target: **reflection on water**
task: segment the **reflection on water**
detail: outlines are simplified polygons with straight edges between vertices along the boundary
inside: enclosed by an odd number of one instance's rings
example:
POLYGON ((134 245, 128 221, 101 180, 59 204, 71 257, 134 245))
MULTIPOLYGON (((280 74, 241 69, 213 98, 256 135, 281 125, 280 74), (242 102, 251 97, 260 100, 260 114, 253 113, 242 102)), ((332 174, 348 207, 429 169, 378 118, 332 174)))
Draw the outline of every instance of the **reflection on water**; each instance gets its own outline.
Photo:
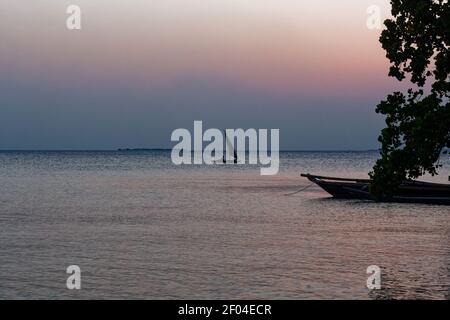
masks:
MULTIPOLYGON (((274 177, 260 177, 258 167, 215 166, 211 167, 195 166, 173 167, 168 152, 0 153, 0 298, 191 298, 195 299, 238 298, 260 299, 265 298, 307 299, 311 298, 404 299, 450 299, 450 209, 443 206, 400 204, 380 204, 357 201, 339 201, 328 199, 326 194, 315 186, 293 196, 284 196, 309 184, 299 177, 300 171, 351 177, 364 177, 378 155, 372 152, 350 153, 282 153, 281 158, 281 173, 274 177), (82 271, 82 288, 79 292, 66 290, 66 266, 78 264, 82 271), (382 269, 382 290, 370 292, 366 287, 368 265, 379 265, 382 269)), ((443 171, 448 175, 450 161, 443 158, 443 171)), ((436 179, 442 183, 448 179, 442 175, 436 179)))

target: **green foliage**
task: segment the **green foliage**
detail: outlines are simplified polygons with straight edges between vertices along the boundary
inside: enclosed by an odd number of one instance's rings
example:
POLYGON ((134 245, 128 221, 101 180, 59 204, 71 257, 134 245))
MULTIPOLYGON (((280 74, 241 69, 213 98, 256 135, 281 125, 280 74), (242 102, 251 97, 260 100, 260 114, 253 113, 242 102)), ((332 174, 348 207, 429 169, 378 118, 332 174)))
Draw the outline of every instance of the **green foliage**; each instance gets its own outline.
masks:
POLYGON ((378 200, 393 195, 400 183, 406 179, 415 179, 426 173, 437 174, 439 156, 443 148, 450 147, 450 84, 449 80, 450 64, 450 9, 448 0, 391 0, 393 18, 385 21, 386 28, 382 33, 380 41, 391 64, 389 75, 403 81, 408 74, 416 89, 409 89, 407 94, 396 92, 390 95, 378 105, 376 112, 386 116, 386 128, 382 130, 379 140, 381 144, 381 156, 370 175, 373 180, 371 191, 378 200), (431 82, 426 95, 423 89, 431 82))

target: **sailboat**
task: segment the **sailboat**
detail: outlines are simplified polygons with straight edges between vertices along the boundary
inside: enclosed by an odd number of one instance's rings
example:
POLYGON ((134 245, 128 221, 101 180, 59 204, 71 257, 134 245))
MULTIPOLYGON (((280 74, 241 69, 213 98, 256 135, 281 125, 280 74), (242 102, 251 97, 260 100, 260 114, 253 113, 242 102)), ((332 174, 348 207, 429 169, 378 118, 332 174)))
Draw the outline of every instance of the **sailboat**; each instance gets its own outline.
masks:
POLYGON ((225 164, 230 163, 230 162, 226 160, 230 160, 227 158, 227 150, 229 150, 233 152, 233 159, 230 159, 231 160, 232 160, 234 164, 236 164, 238 163, 238 159, 236 150, 234 148, 232 143, 227 135, 225 130, 223 130, 226 142, 226 146, 225 151, 223 155, 223 163, 225 164))

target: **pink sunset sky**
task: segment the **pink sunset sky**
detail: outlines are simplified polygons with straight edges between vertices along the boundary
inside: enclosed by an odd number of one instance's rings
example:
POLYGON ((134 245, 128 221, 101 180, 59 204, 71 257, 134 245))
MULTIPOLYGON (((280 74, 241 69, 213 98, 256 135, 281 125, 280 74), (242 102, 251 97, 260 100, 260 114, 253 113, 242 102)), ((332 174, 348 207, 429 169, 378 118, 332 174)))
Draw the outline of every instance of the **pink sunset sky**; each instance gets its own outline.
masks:
MULTIPOLYGON (((400 86, 396 81, 387 77, 389 64, 378 41, 381 30, 369 30, 366 25, 368 6, 379 5, 383 20, 389 16, 389 2, 385 0, 320 0, 310 1, 288 0, 135 0, 128 1, 110 0, 43 0, 39 1, 5 0, 0 3, 0 81, 10 87, 1 105, 11 112, 12 118, 19 120, 18 107, 23 118, 30 103, 18 97, 28 90, 40 101, 39 105, 55 105, 68 91, 80 96, 93 97, 101 110, 108 110, 108 93, 122 90, 134 98, 125 107, 141 112, 143 107, 134 106, 132 101, 139 100, 144 104, 149 98, 148 113, 159 110, 146 94, 150 92, 159 97, 161 103, 183 111, 195 104, 195 99, 185 106, 164 100, 164 95, 191 95, 211 91, 210 106, 234 92, 250 96, 262 93, 276 98, 272 110, 285 110, 287 119, 293 116, 308 117, 310 113, 298 114, 298 110, 309 110, 317 97, 328 102, 316 108, 353 108, 360 106, 365 113, 370 108, 373 119, 378 117, 373 111, 376 104, 387 93, 400 86), (65 28, 66 7, 71 4, 79 5, 82 11, 82 30, 70 31, 65 28), (197 88, 189 93, 192 83, 199 83, 197 88), (223 87, 234 87, 228 94, 223 87), (49 97, 53 91, 59 98, 49 97), (293 99, 284 105, 278 102, 293 99), (333 107, 331 101, 338 100, 333 107)), ((351 142, 342 146, 375 146, 380 118, 369 125, 371 131, 363 134, 366 140, 351 142)), ((66 120, 70 119, 76 132, 74 110, 61 104, 58 112, 66 120), (65 117, 64 109, 70 109, 65 117)), ((248 103, 249 97, 232 104, 248 115, 256 102, 248 103)), ((164 118, 169 129, 191 118, 186 114, 175 119, 164 118)), ((150 144, 164 145, 166 131, 160 130, 150 144)), ((286 123, 286 129, 294 134, 295 128, 280 117, 274 126, 286 123)), ((82 115, 87 105, 92 105, 92 99, 87 98, 79 102, 82 115)), ((269 121, 259 121, 253 126, 249 117, 242 125, 253 127, 269 121)), ((221 115, 212 112, 206 116, 214 123, 221 115)), ((64 142, 54 140, 49 146, 59 146, 64 142)), ((12 129, 3 135, 22 134, 12 129)), ((306 146, 289 143, 290 147, 301 148, 306 146)), ((121 106, 113 106, 112 111, 117 113, 121 106)), ((46 144, 46 135, 37 145, 46 144)), ((136 125, 136 120, 130 119, 130 126, 136 125)), ((122 143, 132 144, 132 137, 122 143)), ((59 128, 47 129, 56 134, 59 128)), ((271 110, 268 104, 264 110, 271 110)), ((105 147, 112 143, 104 142, 105 147)))

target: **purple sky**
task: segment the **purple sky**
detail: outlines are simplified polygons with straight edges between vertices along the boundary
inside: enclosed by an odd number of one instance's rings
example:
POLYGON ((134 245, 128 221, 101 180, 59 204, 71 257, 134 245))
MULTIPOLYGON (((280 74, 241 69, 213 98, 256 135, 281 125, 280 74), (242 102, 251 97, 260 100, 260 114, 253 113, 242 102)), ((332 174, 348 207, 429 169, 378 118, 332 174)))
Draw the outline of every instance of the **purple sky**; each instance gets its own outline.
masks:
POLYGON ((380 30, 369 30, 366 25, 369 5, 380 5, 383 20, 388 17, 389 7, 387 0, 327 0, 311 1, 289 0, 138 0, 127 1, 111 0, 43 0, 38 3, 22 0, 5 0, 0 3, 0 111, 2 123, 0 127, 0 149, 105 149, 125 147, 170 147, 170 133, 178 127, 191 128, 194 120, 203 120, 206 127, 229 128, 280 128, 281 149, 369 149, 378 147, 376 139, 384 120, 374 112, 376 104, 390 92, 400 87, 397 82, 387 77, 388 63, 378 41, 380 30), (70 4, 80 5, 82 12, 82 30, 70 31, 66 29, 66 7, 70 4))

